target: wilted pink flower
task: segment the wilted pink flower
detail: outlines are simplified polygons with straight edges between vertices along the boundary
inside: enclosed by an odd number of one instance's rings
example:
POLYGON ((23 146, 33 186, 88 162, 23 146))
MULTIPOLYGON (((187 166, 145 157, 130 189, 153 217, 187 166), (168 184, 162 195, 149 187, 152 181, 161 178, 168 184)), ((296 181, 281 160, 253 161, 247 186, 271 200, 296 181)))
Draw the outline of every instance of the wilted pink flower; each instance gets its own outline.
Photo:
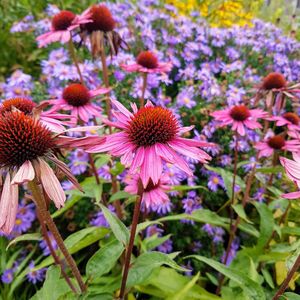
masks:
POLYGON ((128 72, 132 72, 151 73, 164 73, 169 72, 172 68, 172 64, 168 62, 169 63, 165 63, 159 62, 156 56, 153 52, 149 51, 142 51, 138 56, 136 60, 136 63, 128 64, 123 64, 122 63, 121 68, 128 72))
POLYGON ((254 109, 250 110, 244 105, 237 105, 227 109, 214 112, 210 114, 218 121, 221 122, 220 126, 232 125, 232 129, 237 132, 242 136, 246 134, 245 127, 251 129, 257 129, 262 128, 261 124, 257 122, 257 118, 263 118, 267 117, 267 113, 260 109, 254 109))
POLYGON ((63 110, 67 110, 71 111, 71 115, 77 123, 78 119, 79 119, 87 123, 91 117, 102 117, 101 112, 102 110, 100 106, 98 106, 91 102, 92 98, 107 93, 111 90, 108 88, 99 88, 95 90, 89 90, 83 85, 78 83, 74 83, 67 86, 63 91, 61 99, 50 100, 46 102, 53 104, 52 110, 55 111, 63 110))
POLYGON ((48 32, 37 37, 38 45, 39 47, 43 47, 51 43, 56 42, 66 43, 66 42, 70 41, 71 37, 71 31, 79 27, 84 24, 91 22, 90 18, 89 20, 90 14, 87 12, 85 12, 81 15, 75 15, 72 11, 63 10, 57 14, 53 17, 52 22, 51 31, 48 32))
POLYGON ((300 119, 298 115, 292 112, 289 112, 285 113, 281 116, 273 116, 267 119, 270 121, 275 121, 277 126, 287 126, 289 130, 300 130, 300 126, 299 125, 300 119))
POLYGON ((38 105, 31 100, 27 98, 18 97, 20 98, 13 98, 5 100, 0 104, 0 113, 1 115, 7 112, 17 110, 22 112, 27 115, 37 118, 39 118, 40 122, 52 131, 58 133, 64 131, 65 129, 64 125, 68 123, 59 120, 64 120, 71 117, 67 115, 60 114, 53 111, 52 110, 44 111, 43 110, 48 103, 41 104, 43 105, 38 105))
POLYGON ((121 156, 121 161, 125 166, 130 168, 130 173, 139 173, 144 187, 147 188, 150 178, 155 186, 158 182, 162 173, 163 161, 174 164, 190 176, 194 175, 188 165, 181 155, 189 157, 201 162, 205 163, 212 158, 197 147, 207 147, 213 145, 209 143, 193 140, 180 137, 181 134, 192 129, 194 127, 181 127, 175 117, 170 110, 162 107, 154 107, 149 101, 145 107, 138 110, 136 104, 131 104, 134 114, 127 110, 120 102, 112 100, 112 103, 116 106, 119 111, 113 111, 113 115, 117 120, 114 122, 106 121, 106 123, 114 127, 121 129, 121 132, 111 134, 105 137, 105 142, 101 145, 89 147, 87 151, 92 153, 103 152, 107 151, 114 156, 121 156))
MULTIPOLYGON (((61 135, 55 135, 37 119, 18 111, 10 111, 0 115, 0 182, 2 186, 2 176, 5 177, 2 191, 0 199, 0 230, 9 235, 14 226, 18 204, 18 185, 35 179, 42 185, 43 189, 56 206, 58 208, 62 207, 66 199, 65 194, 54 172, 45 160, 51 161, 76 187, 80 188, 76 179, 71 173, 66 165, 56 157, 57 151, 64 146, 76 146, 87 143, 88 137, 84 139, 77 139, 69 137, 65 141, 61 135)), ((83 130, 81 127, 75 130, 83 130)), ((97 142, 99 143, 99 137, 97 142)))
MULTIPOLYGON (((293 152, 292 154, 294 160, 291 160, 284 157, 280 157, 280 161, 283 166, 285 169, 287 175, 297 186, 300 190, 300 156, 298 152, 293 152)), ((282 195, 283 198, 291 199, 295 199, 300 198, 300 191, 296 191, 298 192, 294 192, 282 195)))
POLYGON ((267 157, 271 156, 274 152, 274 151, 285 150, 293 152, 298 151, 300 150, 300 141, 298 140, 285 140, 284 136, 279 135, 275 135, 275 136, 270 137, 261 142, 258 142, 255 146, 255 148, 260 151, 259 152, 258 157, 267 157))
MULTIPOLYGON (((155 185, 151 179, 150 179, 143 193, 142 198, 142 202, 148 210, 149 209, 156 210, 161 207, 165 207, 170 205, 170 200, 166 192, 170 191, 170 185, 169 187, 170 181, 169 176, 163 174, 155 185)), ((125 180, 125 183, 128 185, 125 187, 125 191, 131 194, 136 195, 138 191, 140 182, 140 177, 137 173, 133 175, 129 175, 125 180)))

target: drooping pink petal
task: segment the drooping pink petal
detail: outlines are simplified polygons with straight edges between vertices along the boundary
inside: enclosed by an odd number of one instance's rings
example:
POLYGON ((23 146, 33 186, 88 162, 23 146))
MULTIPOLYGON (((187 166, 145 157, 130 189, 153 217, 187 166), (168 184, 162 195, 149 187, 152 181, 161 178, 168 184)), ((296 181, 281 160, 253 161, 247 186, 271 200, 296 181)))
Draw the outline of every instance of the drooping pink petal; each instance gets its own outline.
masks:
POLYGON ((12 180, 11 184, 20 184, 26 182, 32 181, 34 179, 35 175, 34 169, 31 162, 27 160, 27 161, 24 162, 12 180))
POLYGON ((63 206, 66 199, 66 196, 63 190, 59 181, 51 168, 44 160, 39 158, 39 160, 38 158, 40 170, 41 182, 45 191, 49 197, 55 204, 55 205, 58 209, 63 206))

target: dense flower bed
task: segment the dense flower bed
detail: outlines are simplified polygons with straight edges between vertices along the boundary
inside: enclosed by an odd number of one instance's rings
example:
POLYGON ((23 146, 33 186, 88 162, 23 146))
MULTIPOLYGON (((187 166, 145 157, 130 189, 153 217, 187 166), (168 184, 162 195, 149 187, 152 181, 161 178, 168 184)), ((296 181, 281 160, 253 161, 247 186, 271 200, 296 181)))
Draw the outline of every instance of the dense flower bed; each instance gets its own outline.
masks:
MULTIPOLYGON (((0 161, 2 184, 0 228, 3 236, 0 240, 2 282, 0 286, 3 299, 28 299, 35 294, 34 284, 40 289, 33 299, 44 297, 57 288, 51 299, 76 299, 71 290, 80 290, 74 280, 67 284, 63 277, 71 277, 68 258, 62 260, 62 278, 51 256, 60 244, 51 228, 51 217, 42 213, 43 202, 36 199, 36 188, 41 186, 46 202, 69 251, 74 257, 87 287, 86 299, 112 299, 120 294, 122 266, 130 257, 129 235, 134 225, 133 202, 139 203, 136 193, 141 196, 141 214, 127 284, 130 296, 139 299, 270 299, 280 286, 299 255, 299 204, 297 200, 299 196, 299 147, 300 43, 283 35, 274 25, 257 20, 252 21, 252 26, 221 28, 210 27, 200 15, 183 16, 170 4, 161 5, 158 1, 143 0, 138 2, 106 3, 107 7, 99 6, 83 13, 86 7, 76 16, 49 4, 43 19, 37 20, 30 14, 11 28, 11 34, 35 35, 41 48, 40 77, 35 78, 18 68, 0 86, 2 102, 0 109, 0 161), (14 202, 19 198, 19 208, 14 202), (48 268, 47 279, 42 286, 48 268)), ((299 290, 298 272, 287 282, 294 293, 285 293, 287 299, 292 299, 299 290)))

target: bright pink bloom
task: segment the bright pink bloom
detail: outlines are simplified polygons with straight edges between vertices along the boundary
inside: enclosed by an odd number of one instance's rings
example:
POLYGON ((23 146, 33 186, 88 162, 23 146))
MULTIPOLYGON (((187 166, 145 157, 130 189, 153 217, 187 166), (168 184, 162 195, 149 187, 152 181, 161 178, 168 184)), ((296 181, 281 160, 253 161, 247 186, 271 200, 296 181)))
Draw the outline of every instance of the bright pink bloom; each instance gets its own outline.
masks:
MULTIPOLYGON (((280 161, 283 166, 285 169, 287 175, 297 186, 299 190, 300 188, 300 156, 298 152, 293 152, 292 154, 294 160, 291 160, 284 157, 280 157, 280 161)), ((291 199, 295 199, 300 198, 300 191, 296 191, 298 192, 294 192, 282 195, 283 198, 291 199)))
MULTIPOLYGON (((170 183, 170 178, 166 175, 162 175, 160 179, 158 180, 157 184, 154 184, 151 179, 150 179, 148 184, 143 193, 142 198, 142 203, 146 208, 148 210, 156 211, 163 207, 170 207, 170 199, 166 193, 171 189, 169 185, 170 183)), ((138 174, 133 174, 135 175, 130 175, 125 179, 125 183, 128 185, 125 187, 125 191, 131 194, 136 195, 138 191, 140 182, 140 178, 138 174)))
POLYGON ((220 126, 223 127, 227 125, 232 125, 232 129, 238 132, 242 136, 246 134, 245 127, 252 129, 257 129, 262 128, 261 124, 257 122, 257 118, 263 118, 267 117, 267 113, 260 109, 254 109, 250 110, 244 105, 238 105, 227 109, 213 112, 211 114, 217 121, 221 122, 220 126))
POLYGON ((143 51, 138 55, 136 63, 128 64, 123 64, 122 63, 121 68, 128 72, 132 72, 151 73, 165 73, 170 72, 172 68, 172 64, 168 62, 169 63, 165 63, 159 62, 155 54, 150 51, 143 51))
POLYGON ((71 115, 77 124, 79 119, 87 123, 91 117, 102 117, 101 112, 102 110, 100 106, 98 106, 91 102, 92 98, 96 97, 96 96, 108 93, 111 90, 108 88, 99 88, 95 90, 88 90, 84 85, 77 83, 73 83, 68 86, 64 89, 62 94, 62 98, 53 100, 46 101, 53 105, 51 111, 67 110, 71 111, 71 115))
MULTIPOLYGON (((63 207, 66 198, 65 194, 54 172, 46 161, 51 161, 77 188, 81 189, 76 179, 65 164, 56 157, 57 151, 61 148, 76 145, 77 139, 69 137, 65 141, 60 134, 54 134, 36 118, 25 114, 18 110, 13 111, 7 111, 0 115, 0 185, 2 185, 4 175, 4 183, 2 191, 0 194, 0 230, 9 234, 14 226, 18 204, 18 185, 34 180, 40 183, 48 196, 54 203, 57 208, 63 207)), ((80 144, 87 144, 89 140, 87 136, 86 140, 80 139, 80 144)), ((83 128, 76 128, 79 132, 83 128)))
POLYGON ((37 37, 38 45, 39 47, 43 47, 51 43, 56 42, 66 43, 70 41, 71 37, 71 32, 75 29, 80 27, 80 25, 85 24, 91 22, 89 13, 85 12, 81 15, 76 15, 70 11, 63 10, 54 16, 52 20, 52 27, 50 31, 37 37))
POLYGON ((269 137, 264 140, 265 141, 259 142, 255 145, 255 148, 260 151, 258 157, 267 157, 271 156, 274 152, 274 151, 285 150, 293 152, 298 151, 300 150, 300 141, 298 140, 285 140, 285 138, 280 135, 274 135, 276 136, 269 137))
POLYGON ((213 146, 209 143, 193 140, 180 137, 180 134, 191 130, 194 127, 181 127, 175 117, 170 110, 160 107, 154 107, 149 101, 145 107, 138 110, 136 104, 131 104, 134 114, 127 110, 120 102, 112 100, 118 111, 113 111, 113 115, 117 120, 114 122, 106 121, 106 123, 122 130, 119 132, 111 134, 105 137, 105 142, 101 145, 89 147, 87 152, 95 153, 107 151, 114 156, 121 156, 121 161, 126 167, 130 167, 130 173, 139 173, 144 187, 147 187, 150 178, 155 186, 158 182, 162 173, 163 161, 174 164, 190 176, 194 175, 188 165, 181 155, 192 158, 203 163, 207 163, 211 158, 208 154, 197 148, 202 147, 213 146))
POLYGON ((47 111, 42 111, 47 105, 47 103, 42 104, 38 105, 31 100, 27 98, 20 97, 18 98, 13 98, 5 100, 0 104, 0 114, 4 115, 3 114, 7 112, 18 110, 23 113, 39 119, 41 123, 54 132, 59 133, 65 130, 64 125, 67 125, 67 122, 59 121, 64 119, 71 118, 67 115, 59 114, 51 110, 47 111))
POLYGON ((298 115, 296 114, 291 112, 287 112, 281 116, 273 116, 267 119, 270 121, 275 121, 277 126, 287 126, 289 130, 300 130, 300 126, 299 125, 300 119, 298 115))

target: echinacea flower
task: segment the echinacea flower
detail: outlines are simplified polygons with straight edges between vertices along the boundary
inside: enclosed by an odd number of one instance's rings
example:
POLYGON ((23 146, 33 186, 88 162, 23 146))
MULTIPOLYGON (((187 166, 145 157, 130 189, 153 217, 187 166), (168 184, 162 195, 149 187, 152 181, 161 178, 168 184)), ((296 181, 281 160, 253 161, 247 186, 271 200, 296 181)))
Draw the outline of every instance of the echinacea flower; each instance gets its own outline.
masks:
MULTIPOLYGON (((23 113, 17 110, 0 115, 0 169, 1 183, 4 176, 4 181, 0 198, 0 230, 7 234, 11 232, 14 226, 16 218, 18 206, 18 185, 35 180, 41 184, 46 194, 54 203, 57 208, 63 207, 66 196, 57 177, 47 161, 51 161, 76 187, 81 189, 76 179, 71 173, 66 165, 56 157, 56 153, 64 146, 71 146, 73 142, 85 143, 88 138, 77 139, 69 137, 65 140, 60 134, 55 135, 37 119, 23 113)), ((81 128, 76 128, 76 130, 84 130, 81 128)))
POLYGON ((146 106, 138 110, 136 104, 132 104, 133 113, 127 110, 119 101, 111 100, 118 110, 111 112, 116 119, 115 122, 105 121, 109 125, 121 129, 121 131, 106 136, 103 144, 89 147, 87 147, 87 152, 94 153, 108 151, 112 156, 121 156, 121 161, 126 167, 130 167, 129 173, 139 173, 145 189, 151 179, 154 185, 158 183, 162 173, 163 165, 163 161, 174 164, 191 177, 193 174, 187 163, 181 155, 192 158, 203 163, 207 163, 211 158, 208 154, 197 147, 207 147, 213 145, 209 143, 180 137, 180 134, 190 131, 193 127, 181 127, 171 111, 162 107, 154 107, 151 102, 147 102, 146 106))
POLYGON ((85 24, 81 26, 81 35, 84 40, 87 36, 90 38, 91 46, 91 52, 94 57, 98 55, 100 56, 102 51, 104 51, 104 46, 108 46, 111 55, 115 55, 118 54, 119 48, 123 49, 128 48, 127 44, 115 30, 116 22, 113 17, 109 9, 103 4, 94 5, 86 10, 84 13, 90 15, 91 22, 85 24))
POLYGON ((158 61, 158 59, 154 53, 150 51, 143 51, 137 56, 136 63, 128 64, 123 64, 122 63, 121 68, 128 72, 132 72, 151 73, 165 73, 169 72, 172 68, 172 64, 169 62, 165 63, 161 62, 158 61))
MULTIPOLYGON (((166 193, 172 188, 168 185, 170 184, 170 180, 168 176, 163 174, 155 185, 151 179, 150 179, 147 185, 144 189, 142 196, 142 203, 146 208, 148 210, 156 211, 162 208, 166 208, 170 207, 170 199, 166 193)), ((140 177, 137 173, 133 175, 129 176, 125 179, 125 183, 128 185, 125 187, 125 191, 131 194, 135 195, 138 193, 140 181, 140 177)))
MULTIPOLYGON (((299 190, 300 188, 300 156, 298 152, 293 152, 292 154, 294 160, 291 160, 284 157, 280 157, 280 161, 282 165, 285 169, 287 175, 297 186, 299 190)), ((300 191, 295 191, 297 192, 293 192, 282 195, 283 198, 291 199, 295 199, 300 198, 300 191)))
POLYGON ((267 113, 260 109, 249 109, 244 105, 237 105, 230 108, 224 110, 216 111, 211 114, 215 119, 221 123, 220 126, 223 127, 227 125, 232 125, 232 130, 237 131, 243 137, 246 133, 246 128, 253 129, 258 129, 262 128, 261 124, 257 122, 257 118, 263 118, 267 117, 267 113))
POLYGON ((289 112, 285 113, 281 116, 273 116, 267 120, 271 121, 275 121, 276 122, 276 126, 287 126, 289 130, 300 130, 300 126, 299 125, 300 119, 298 115, 292 112, 289 112))
POLYGON ((285 78, 281 73, 273 72, 271 73, 269 73, 265 78, 264 76, 263 81, 261 85, 261 88, 265 90, 277 90, 286 87, 287 83, 286 79, 285 78))
POLYGON ((274 152, 275 151, 285 150, 293 152, 298 151, 300 150, 300 141, 298 140, 286 140, 283 136, 279 135, 275 135, 264 140, 265 141, 258 142, 255 146, 256 149, 259 150, 258 158, 271 156, 274 152))
POLYGON ((92 98, 96 97, 96 96, 108 93, 111 90, 108 88, 99 88, 95 90, 90 90, 85 86, 81 84, 77 83, 73 83, 64 88, 61 99, 50 100, 46 102, 53 105, 52 111, 66 110, 71 111, 71 115, 78 123, 78 119, 84 122, 88 122, 90 118, 95 117, 102 117, 101 112, 102 110, 100 106, 98 106, 91 102, 92 98))
POLYGON ((16 97, 18 98, 13 98, 5 100, 0 104, 0 115, 10 111, 18 110, 24 113, 24 114, 39 118, 40 122, 52 131, 58 133, 63 132, 65 129, 66 122, 60 121, 61 120, 69 118, 70 116, 57 113, 51 110, 43 111, 47 103, 42 104, 38 105, 31 100, 27 98, 21 97, 16 97))
POLYGON ((51 30, 48 32, 41 35, 37 37, 38 47, 44 47, 49 44, 55 42, 68 43, 72 37, 71 33, 74 29, 78 28, 82 25, 92 21, 90 19, 90 15, 87 11, 80 15, 75 15, 72 11, 63 10, 54 16, 51 23, 51 30))

